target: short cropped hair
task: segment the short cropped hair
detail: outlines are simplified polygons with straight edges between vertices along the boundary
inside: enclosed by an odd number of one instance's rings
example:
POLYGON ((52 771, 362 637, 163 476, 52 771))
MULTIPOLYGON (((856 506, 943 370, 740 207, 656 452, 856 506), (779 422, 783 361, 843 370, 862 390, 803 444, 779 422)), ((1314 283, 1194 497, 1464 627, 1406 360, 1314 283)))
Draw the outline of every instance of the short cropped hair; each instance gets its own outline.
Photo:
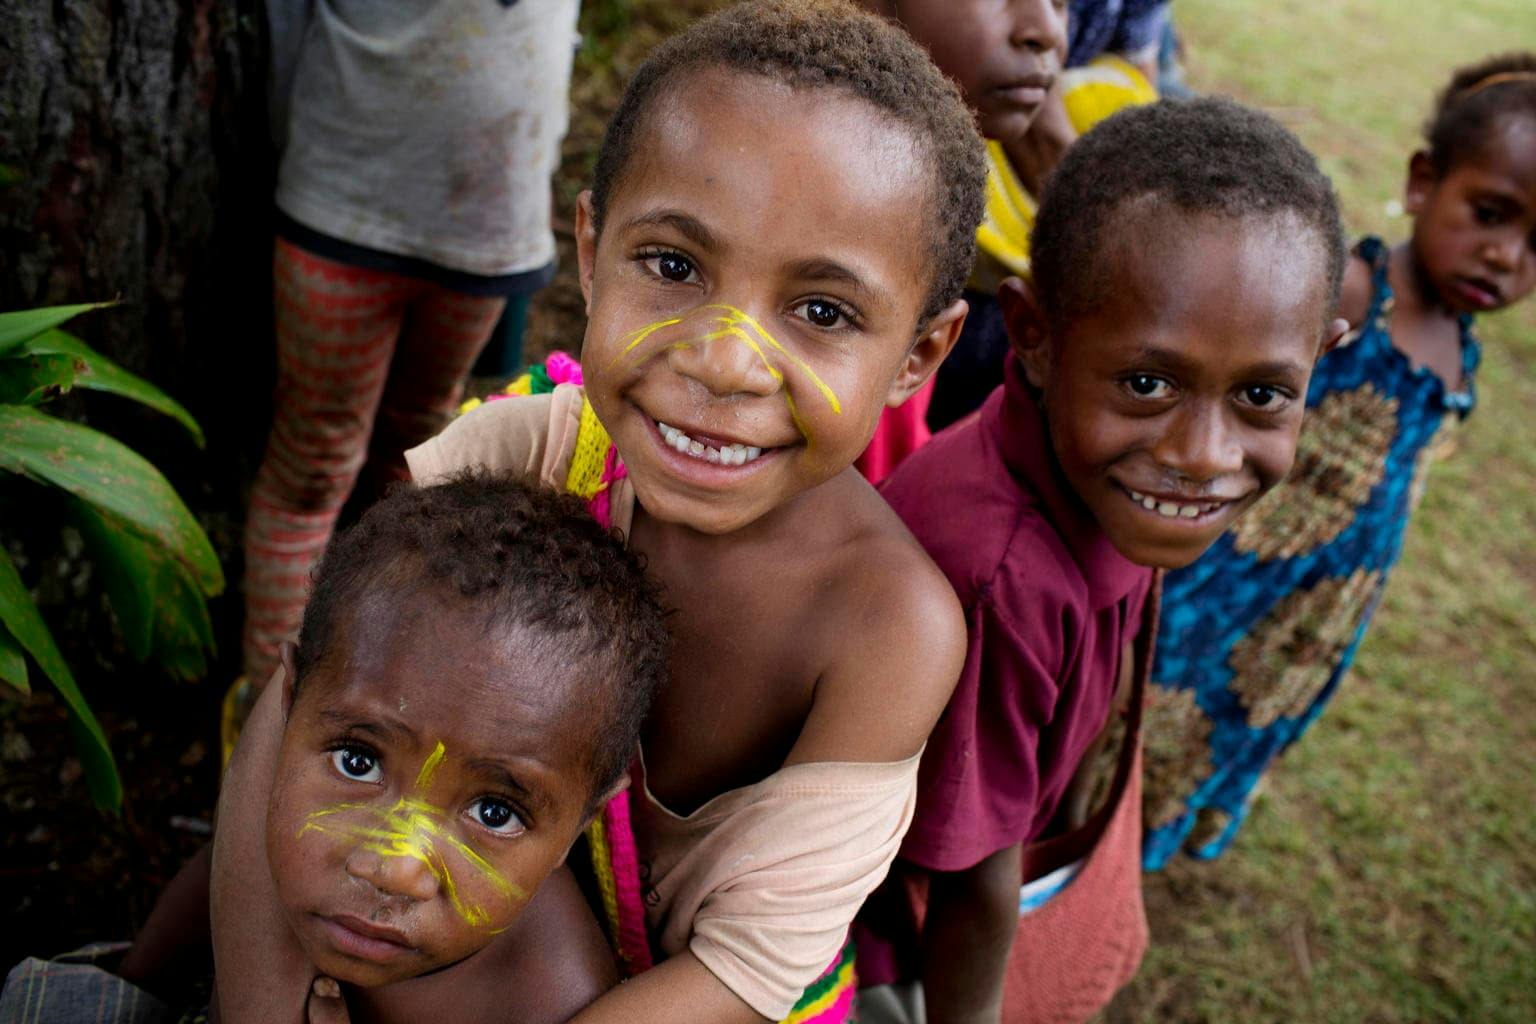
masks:
POLYGON ((666 674, 669 639, 656 589, 645 577, 639 559, 594 520, 576 497, 530 487, 508 475, 468 470, 442 483, 423 487, 401 485, 367 511, 357 525, 333 538, 316 571, 302 624, 296 660, 296 687, 332 648, 338 627, 364 597, 375 593, 405 599, 424 590, 444 594, 486 615, 489 630, 523 628, 558 641, 564 658, 580 670, 580 680, 592 689, 573 698, 573 712, 592 717, 593 743, 587 756, 595 798, 618 780, 629 765, 652 696, 666 674))
POLYGON ((1424 130, 1430 158, 1437 174, 1443 176, 1460 161, 1479 156, 1499 122, 1512 117, 1525 117, 1536 123, 1536 52, 1515 52, 1492 57, 1480 63, 1457 70, 1438 98, 1434 111, 1424 130))
POLYGON ((975 256, 975 233, 984 209, 986 162, 984 144, 958 88, 935 67, 926 52, 900 28, 843 0, 747 0, 698 21, 660 45, 633 75, 609 124, 595 167, 592 194, 594 221, 600 232, 609 202, 634 154, 635 144, 658 100, 690 73, 716 68, 767 77, 797 89, 838 88, 873 105, 910 133, 932 169, 931 199, 925 211, 933 271, 919 323, 924 325, 961 295, 975 256))
POLYGON ((1308 150, 1273 117, 1227 99, 1203 98, 1185 101, 1165 101, 1124 110, 1101 123, 1075 143, 1046 182, 1031 240, 1032 272, 1048 320, 1057 327, 1091 309, 1101 294, 1117 218, 1124 220, 1146 200, 1188 214, 1211 214, 1231 218, 1292 214, 1315 238, 1327 267, 1326 316, 1335 308, 1346 255, 1339 209, 1333 187, 1308 150))

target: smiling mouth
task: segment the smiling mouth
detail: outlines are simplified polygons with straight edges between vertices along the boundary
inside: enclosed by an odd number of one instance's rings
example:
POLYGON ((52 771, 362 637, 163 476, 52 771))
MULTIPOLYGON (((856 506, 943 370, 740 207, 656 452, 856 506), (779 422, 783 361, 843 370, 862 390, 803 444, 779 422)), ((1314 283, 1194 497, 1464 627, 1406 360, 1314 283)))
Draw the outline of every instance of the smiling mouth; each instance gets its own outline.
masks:
POLYGON ((696 437, 678 428, 657 420, 655 424, 665 444, 682 454, 713 465, 732 466, 742 466, 753 462, 760 458, 767 449, 738 443, 726 443, 717 439, 696 437))
POLYGON ((1186 502, 1172 501, 1144 494, 1128 487, 1123 487, 1124 492, 1145 510, 1155 513, 1164 519, 1178 519, 1193 520, 1215 513, 1231 503, 1227 500, 1186 502))

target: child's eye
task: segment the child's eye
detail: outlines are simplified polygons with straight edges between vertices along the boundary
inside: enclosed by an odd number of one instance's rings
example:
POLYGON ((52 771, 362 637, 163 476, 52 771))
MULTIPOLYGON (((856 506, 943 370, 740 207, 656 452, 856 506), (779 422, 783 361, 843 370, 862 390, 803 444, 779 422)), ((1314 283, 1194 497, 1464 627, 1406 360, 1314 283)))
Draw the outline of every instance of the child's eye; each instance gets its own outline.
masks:
POLYGON ((1478 203, 1475 207, 1475 217, 1479 224, 1486 226, 1494 226, 1501 222, 1502 218, 1501 211, 1494 207, 1478 203))
POLYGON ((815 298, 798 304, 792 311, 815 326, 826 329, 836 328, 841 324, 851 326, 857 320, 851 310, 829 299, 815 298))
POLYGON ((1134 374, 1125 379, 1125 386, 1135 395, 1142 398, 1166 398, 1172 393, 1172 384, 1165 379, 1148 374, 1134 374))
POLYGON ((657 251, 642 255, 643 263, 656 275, 670 281, 685 283, 696 277, 696 269, 691 259, 680 253, 673 251, 657 251))
POLYGON ((368 750, 353 746, 343 746, 331 752, 331 762, 338 772, 347 778, 365 782, 376 782, 382 780, 382 772, 376 756, 368 750))
POLYGON ((1278 388, 1264 385, 1250 385, 1241 390, 1241 400, 1248 406, 1268 412, 1278 411, 1288 405, 1288 396, 1278 388))
POLYGON ((474 802, 470 807, 470 814, 479 824, 493 832, 505 835, 514 835, 523 831, 525 826, 521 818, 506 801, 493 797, 484 797, 474 802))

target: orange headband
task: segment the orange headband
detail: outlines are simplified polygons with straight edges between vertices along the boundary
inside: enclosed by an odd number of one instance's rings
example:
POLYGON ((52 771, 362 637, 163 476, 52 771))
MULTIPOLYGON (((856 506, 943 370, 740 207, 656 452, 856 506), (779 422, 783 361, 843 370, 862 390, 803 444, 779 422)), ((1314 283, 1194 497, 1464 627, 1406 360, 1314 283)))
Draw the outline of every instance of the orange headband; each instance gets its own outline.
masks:
POLYGON ((1491 74, 1461 91, 1458 98, 1467 98, 1490 87, 1511 82, 1529 82, 1536 83, 1536 71, 1508 71, 1491 74))

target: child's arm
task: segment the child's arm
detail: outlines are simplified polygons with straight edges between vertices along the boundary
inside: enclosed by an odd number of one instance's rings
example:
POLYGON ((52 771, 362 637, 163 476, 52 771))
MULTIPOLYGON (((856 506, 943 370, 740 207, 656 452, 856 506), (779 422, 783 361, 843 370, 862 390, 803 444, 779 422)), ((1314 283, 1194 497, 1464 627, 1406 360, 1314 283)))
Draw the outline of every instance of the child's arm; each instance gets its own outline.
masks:
POLYGON ((684 951, 614 989, 572 1020, 570 1024, 642 1024, 652 1022, 687 1020, 720 1024, 763 1024, 770 1021, 738 997, 689 951, 684 951))
POLYGON ((997 852, 966 871, 931 873, 928 906, 921 947, 924 996, 929 1024, 980 1024, 999 1021, 1005 972, 1012 939, 1018 927, 1022 845, 1013 845, 997 852))
POLYGON ((266 857, 265 841, 267 808, 281 743, 283 685, 268 685, 255 705, 222 783, 216 823, 210 892, 215 970, 214 1016, 225 1024, 303 1021, 314 970, 284 920, 275 884, 266 857))

